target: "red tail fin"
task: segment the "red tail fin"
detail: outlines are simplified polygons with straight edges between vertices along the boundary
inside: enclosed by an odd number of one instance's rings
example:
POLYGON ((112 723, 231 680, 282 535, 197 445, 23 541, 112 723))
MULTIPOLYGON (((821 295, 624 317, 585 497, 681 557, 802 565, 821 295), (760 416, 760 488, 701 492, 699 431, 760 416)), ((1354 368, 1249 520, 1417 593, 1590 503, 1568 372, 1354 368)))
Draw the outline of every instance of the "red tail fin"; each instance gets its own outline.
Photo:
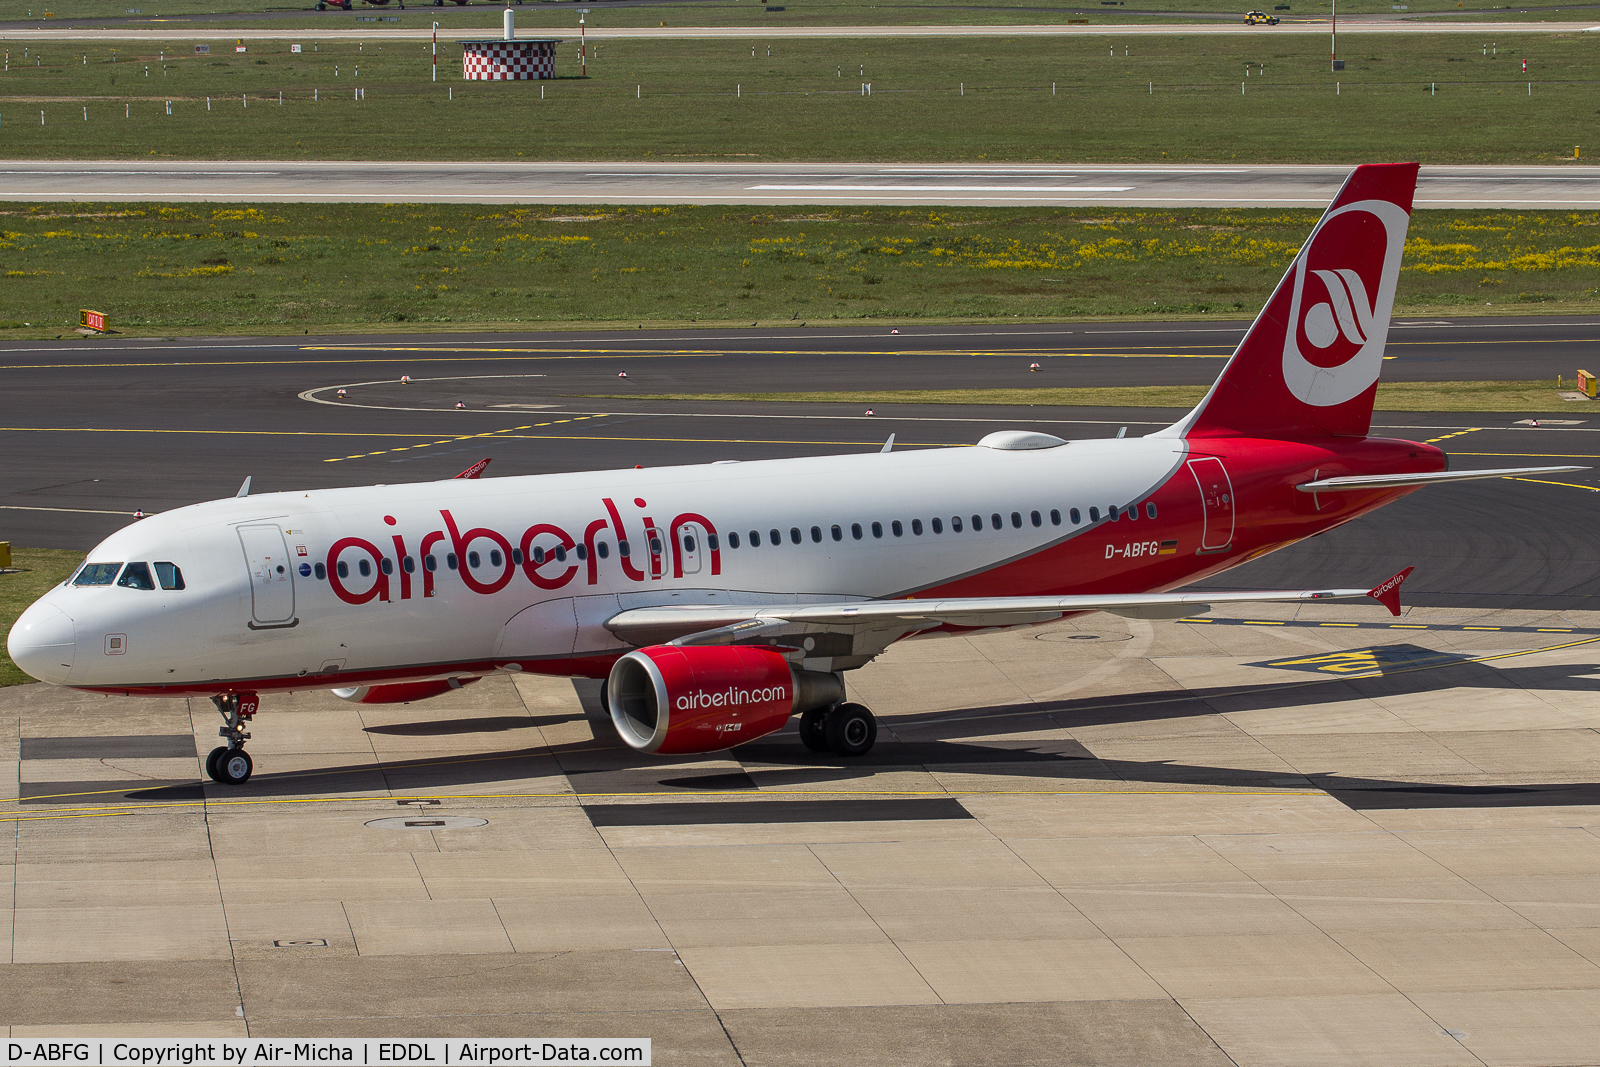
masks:
POLYGON ((1418 164, 1362 165, 1353 172, 1314 229, 1206 398, 1176 429, 1187 436, 1244 435, 1282 438, 1333 435, 1363 436, 1368 432, 1418 171, 1418 164))
POLYGON ((491 461, 489 457, 477 462, 454 477, 454 479, 478 479, 491 461))

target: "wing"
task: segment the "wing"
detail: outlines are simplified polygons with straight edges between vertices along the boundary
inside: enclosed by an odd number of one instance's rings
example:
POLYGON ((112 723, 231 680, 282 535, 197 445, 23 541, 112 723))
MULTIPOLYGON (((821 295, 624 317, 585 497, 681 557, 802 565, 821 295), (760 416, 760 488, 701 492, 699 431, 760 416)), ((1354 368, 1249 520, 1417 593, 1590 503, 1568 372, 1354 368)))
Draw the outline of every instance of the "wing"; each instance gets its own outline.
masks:
MULTIPOLYGON (((776 641, 780 634, 798 643, 811 635, 813 652, 817 637, 833 638, 833 651, 820 650, 817 658, 865 662, 902 637, 942 627, 991 628, 1051 622, 1073 614, 1102 611, 1129 618, 1173 619, 1206 612, 1218 604, 1291 603, 1383 597, 1387 607, 1407 571, 1372 589, 1338 589, 1200 593, 1192 592, 1063 596, 839 601, 796 605, 683 605, 637 608, 624 611, 605 622, 606 629, 629 644, 734 644, 761 638, 776 641)), ((851 664, 841 662, 831 669, 844 669, 851 664)))

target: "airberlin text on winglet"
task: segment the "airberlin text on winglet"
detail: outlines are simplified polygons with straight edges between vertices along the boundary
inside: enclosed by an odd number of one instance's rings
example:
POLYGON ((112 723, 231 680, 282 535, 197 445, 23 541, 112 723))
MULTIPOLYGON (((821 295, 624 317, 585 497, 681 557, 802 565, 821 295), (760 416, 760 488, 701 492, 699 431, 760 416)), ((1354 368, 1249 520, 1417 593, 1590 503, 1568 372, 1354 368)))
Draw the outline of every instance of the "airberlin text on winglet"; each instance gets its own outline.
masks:
POLYGON ((374 1067, 385 1064, 425 1065, 429 1067, 528 1065, 592 1063, 650 1067, 651 1039, 537 1038, 491 1040, 431 1040, 395 1041, 330 1039, 310 1040, 124 1040, 110 1038, 75 1041, 10 1041, 3 1046, 3 1067, 61 1067, 65 1065, 133 1065, 137 1067, 304 1067, 327 1064, 352 1064, 374 1067))

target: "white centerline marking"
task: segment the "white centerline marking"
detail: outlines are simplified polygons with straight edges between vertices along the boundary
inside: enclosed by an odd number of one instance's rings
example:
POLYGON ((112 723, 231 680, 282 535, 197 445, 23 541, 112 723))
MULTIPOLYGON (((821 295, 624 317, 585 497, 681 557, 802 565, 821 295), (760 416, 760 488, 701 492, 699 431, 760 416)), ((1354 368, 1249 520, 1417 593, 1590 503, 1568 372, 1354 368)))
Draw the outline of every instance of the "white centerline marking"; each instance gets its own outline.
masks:
POLYGON ((794 191, 821 190, 856 192, 871 192, 888 191, 909 193, 940 192, 1006 193, 1024 192, 1037 193, 1045 192, 1058 193, 1104 193, 1129 191, 1135 187, 1087 187, 1007 185, 1001 186, 945 185, 872 185, 840 184, 777 185, 773 184, 756 185, 747 188, 753 190, 794 191))

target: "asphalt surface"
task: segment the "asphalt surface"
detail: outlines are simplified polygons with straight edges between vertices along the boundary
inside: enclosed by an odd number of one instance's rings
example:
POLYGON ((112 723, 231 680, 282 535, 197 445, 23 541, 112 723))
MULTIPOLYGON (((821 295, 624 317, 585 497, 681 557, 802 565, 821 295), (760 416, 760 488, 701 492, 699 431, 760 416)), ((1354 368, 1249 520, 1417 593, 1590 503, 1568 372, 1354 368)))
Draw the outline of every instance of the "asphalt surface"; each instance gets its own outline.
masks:
MULTIPOLYGON (((1348 166, 1118 166, 923 164, 873 164, 354 162, 12 162, 0 163, 0 179, 9 200, 376 202, 832 204, 1225 206, 1325 206, 1349 174, 1348 166)), ((1424 166, 1415 206, 1439 208, 1600 208, 1600 166, 1424 166)))
MULTIPOLYGON (((150 341, 114 338, 20 344, 0 348, 0 379, 8 402, 0 437, 0 539, 23 545, 85 549, 143 512, 234 494, 246 475, 258 491, 448 478, 482 457, 494 458, 489 476, 818 454, 878 448, 892 432, 899 448, 965 445, 998 428, 1037 428, 1069 438, 1153 431, 1176 417, 1174 410, 921 405, 827 404, 656 401, 642 397, 686 393, 1203 383, 1214 379, 1246 323, 1216 322, 884 329, 777 329, 527 335, 150 341)), ((1417 564, 1408 592, 1414 603, 1484 607, 1588 608, 1600 604, 1600 550, 1594 543, 1600 476, 1554 475, 1553 484, 1497 481, 1427 489, 1362 520, 1232 572, 1222 584, 1242 587, 1356 584, 1417 564)), ((1600 318, 1397 323, 1391 334, 1386 380, 1552 379, 1594 362, 1600 318)), ((1564 425, 1518 426, 1524 415, 1379 413, 1374 425, 1401 438, 1443 441, 1458 468, 1600 463, 1600 420, 1582 407, 1564 425)))
MULTIPOLYGON (((586 34, 591 41, 631 39, 771 39, 832 38, 840 39, 1107 36, 1119 37, 1162 36, 1328 34, 1328 19, 1307 18, 1269 27, 1244 25, 1241 20, 1227 23, 1176 22, 1129 25, 1106 24, 944 25, 813 25, 607 27, 590 25, 586 34)), ((407 10, 416 21, 409 26, 353 28, 242 28, 218 26, 210 29, 116 28, 94 19, 92 25, 56 26, 37 20, 0 29, 0 38, 19 41, 78 40, 211 40, 241 38, 247 41, 280 39, 319 40, 426 39, 432 34, 426 11, 407 10)), ((1508 21, 1488 23, 1469 20, 1404 22, 1387 19, 1360 20, 1346 18, 1339 22, 1340 35, 1382 33, 1492 35, 1500 38, 1522 34, 1548 34, 1596 31, 1599 27, 1584 21, 1508 21)), ((524 31, 529 35, 539 32, 531 27, 524 31)))

